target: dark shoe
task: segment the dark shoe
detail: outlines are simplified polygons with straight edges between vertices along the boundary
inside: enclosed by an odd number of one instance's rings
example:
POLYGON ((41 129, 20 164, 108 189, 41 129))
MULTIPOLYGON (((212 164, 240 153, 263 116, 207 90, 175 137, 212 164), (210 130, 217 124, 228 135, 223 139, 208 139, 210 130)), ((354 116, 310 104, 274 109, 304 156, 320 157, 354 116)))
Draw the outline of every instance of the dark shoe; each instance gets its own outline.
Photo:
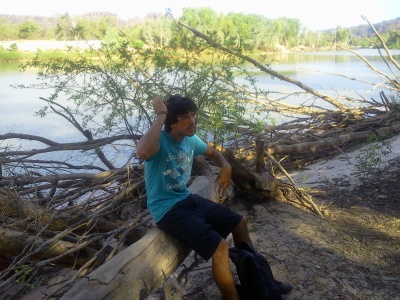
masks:
POLYGON ((286 295, 286 294, 290 293, 293 288, 293 286, 291 284, 282 282, 275 280, 276 283, 279 291, 282 295, 286 295))

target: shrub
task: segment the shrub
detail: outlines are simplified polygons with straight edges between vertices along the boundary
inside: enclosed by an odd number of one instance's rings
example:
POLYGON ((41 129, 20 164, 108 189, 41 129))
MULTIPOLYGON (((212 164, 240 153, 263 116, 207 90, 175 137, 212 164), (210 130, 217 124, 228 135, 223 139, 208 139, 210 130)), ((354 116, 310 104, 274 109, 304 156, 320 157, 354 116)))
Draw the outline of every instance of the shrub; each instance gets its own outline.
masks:
POLYGON ((361 150, 359 154, 356 157, 356 163, 355 168, 360 172, 359 179, 362 184, 366 183, 372 174, 377 172, 381 172, 384 166, 384 160, 383 158, 388 156, 392 151, 392 145, 387 141, 378 141, 383 139, 373 134, 368 140, 369 146, 361 150))

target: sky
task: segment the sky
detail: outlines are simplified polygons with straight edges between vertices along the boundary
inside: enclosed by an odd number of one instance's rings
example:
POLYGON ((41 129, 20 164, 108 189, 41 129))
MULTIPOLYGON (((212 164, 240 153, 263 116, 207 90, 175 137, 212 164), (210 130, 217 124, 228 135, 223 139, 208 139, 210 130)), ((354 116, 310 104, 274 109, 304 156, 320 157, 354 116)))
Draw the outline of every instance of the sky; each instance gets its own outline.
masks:
POLYGON ((56 16, 67 12, 72 16, 80 15, 89 12, 109 12, 117 14, 121 19, 127 19, 135 17, 144 17, 150 12, 163 13, 169 8, 175 17, 179 17, 183 7, 208 7, 219 13, 240 12, 248 14, 252 13, 259 14, 271 19, 275 19, 280 17, 295 18, 299 19, 302 25, 312 30, 330 29, 338 26, 345 27, 357 26, 363 24, 367 24, 360 16, 365 15, 373 23, 400 18, 400 0, 273 0, 154 0, 27 0, 11 0, 0 7, 0 15, 56 16))

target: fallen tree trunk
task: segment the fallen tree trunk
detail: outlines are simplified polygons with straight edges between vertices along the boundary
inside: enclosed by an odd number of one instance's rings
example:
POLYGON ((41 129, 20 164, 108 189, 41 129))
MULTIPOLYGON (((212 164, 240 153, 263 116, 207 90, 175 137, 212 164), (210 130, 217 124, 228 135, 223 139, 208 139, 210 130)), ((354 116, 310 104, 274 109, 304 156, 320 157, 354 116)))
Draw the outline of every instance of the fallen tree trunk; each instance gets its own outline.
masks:
POLYGON ((181 242, 156 228, 152 228, 142 239, 119 253, 90 274, 82 278, 73 285, 60 299, 65 300, 73 299, 77 300, 82 299, 94 299, 98 300, 105 299, 143 299, 154 289, 170 276, 180 265, 190 252, 190 249, 181 242))
MULTIPOLYGON (((191 250, 181 242, 156 228, 152 228, 142 239, 122 251, 88 275, 78 280, 61 298, 62 300, 73 299, 126 299, 143 299, 164 281, 178 268, 191 250)), ((232 152, 224 153, 233 168, 233 181, 249 192, 266 197, 274 197, 277 192, 277 180, 272 176, 265 176, 250 171, 242 166, 235 158, 232 152)), ((208 197, 214 201, 220 202, 220 195, 215 194, 214 187, 215 174, 208 168, 203 158, 198 158, 194 168, 204 175, 197 176, 189 188, 191 192, 200 194, 204 197, 208 197)))
POLYGON ((346 134, 338 137, 325 139, 312 142, 306 142, 298 144, 288 145, 281 145, 270 147, 267 146, 267 152, 270 154, 280 154, 280 155, 296 153, 315 152, 327 149, 331 149, 339 146, 345 144, 343 143, 365 140, 375 132, 372 131, 366 131, 360 132, 346 134))
POLYGON ((227 151, 223 154, 232 167, 232 179, 236 186, 245 191, 247 194, 272 200, 277 193, 277 183, 276 179, 270 174, 266 172, 259 174, 250 170, 244 166, 235 158, 235 157, 232 151, 227 151))
MULTIPOLYGON (((145 236, 104 263, 98 268, 86 276, 76 281, 68 291, 63 295, 61 299, 123 299, 127 298, 131 299, 143 299, 170 276, 182 263, 191 251, 185 244, 155 227, 149 230, 145 236)), ((199 176, 195 180, 188 188, 193 193, 198 193, 214 201, 219 202, 220 198, 214 192, 213 187, 213 183, 215 176, 214 172, 202 157, 195 158, 195 167, 198 171, 199 176)))
POLYGON ((266 149, 269 154, 281 155, 288 154, 310 152, 315 152, 322 151, 326 149, 331 149, 342 145, 349 142, 354 142, 365 141, 371 136, 375 134, 379 136, 391 136, 400 132, 400 122, 396 122, 388 126, 378 127, 373 130, 369 130, 356 132, 352 132, 335 137, 320 140, 311 142, 298 143, 291 145, 267 145, 266 149))
MULTIPOLYGON (((34 249, 39 248, 42 244, 47 243, 45 239, 39 236, 34 236, 28 233, 7 229, 0 227, 0 256, 17 256, 24 252, 24 249, 34 249)), ((63 265, 80 267, 84 265, 88 259, 94 255, 97 251, 89 247, 82 249, 77 253, 73 253, 65 255, 70 249, 75 247, 75 243, 60 240, 53 243, 35 256, 41 260, 59 257, 58 262, 63 265)), ((102 258, 99 258, 98 263, 100 263, 105 260, 105 255, 103 253, 102 258)))
MULTIPOLYGON (((6 217, 22 220, 24 219, 29 220, 35 220, 35 226, 46 226, 47 230, 57 231, 61 231, 66 229, 84 217, 84 215, 80 214, 63 213, 58 211, 49 211, 32 202, 22 200, 14 191, 4 191, 0 191, 0 210, 3 216, 8 216, 6 217)), ((94 225, 90 224, 91 229, 88 231, 87 226, 80 226, 74 229, 74 233, 79 233, 95 231, 98 232, 106 232, 114 230, 121 226, 122 222, 113 221, 103 217, 98 216, 95 221, 94 225)), ((28 228, 31 227, 27 225, 28 228)))

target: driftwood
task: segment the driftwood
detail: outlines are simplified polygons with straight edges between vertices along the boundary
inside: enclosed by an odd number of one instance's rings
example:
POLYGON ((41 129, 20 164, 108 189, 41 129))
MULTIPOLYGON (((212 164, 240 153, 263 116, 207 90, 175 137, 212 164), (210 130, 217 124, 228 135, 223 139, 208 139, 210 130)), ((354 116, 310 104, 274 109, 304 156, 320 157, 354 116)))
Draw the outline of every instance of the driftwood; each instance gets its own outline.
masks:
POLYGON ((375 134, 379 136, 391 136, 400 132, 400 122, 396 122, 389 126, 385 126, 372 130, 357 132, 352 132, 335 137, 331 137, 326 139, 321 139, 317 141, 299 143, 291 145, 267 145, 267 152, 270 154, 275 154, 280 155, 297 153, 312 152, 316 153, 327 149, 331 149, 335 147, 338 147, 346 143, 365 141, 371 136, 375 134))
MULTIPOLYGON (((82 268, 78 272, 76 279, 85 273, 86 263, 96 258, 91 264, 91 268, 101 265, 89 274, 77 281, 64 284, 64 288, 72 286, 62 299, 85 299, 93 297, 97 299, 124 298, 123 294, 128 295, 134 299, 141 299, 170 276, 183 261, 190 251, 185 245, 155 228, 150 229, 145 235, 135 239, 134 243, 114 256, 109 255, 113 250, 101 251, 86 244, 78 251, 70 251, 77 248, 77 244, 66 240, 67 234, 59 235, 57 239, 46 239, 36 234, 39 228, 46 228, 46 232, 72 232, 89 235, 93 231, 115 232, 122 227, 123 222, 113 222, 100 215, 97 219, 102 226, 97 227, 96 223, 91 226, 76 226, 75 221, 80 220, 84 221, 83 215, 74 216, 59 212, 50 213, 35 203, 24 201, 12 191, 2 191, 0 199, 0 208, 3 213, 3 217, 16 220, 19 216, 27 224, 33 220, 37 224, 27 231, 4 229, 0 230, 0 256, 7 256, 18 255, 28 248, 35 257, 65 266, 82 268), (108 255, 109 259, 104 263, 108 255)), ((196 176, 189 188, 193 193, 198 193, 215 201, 221 202, 232 196, 224 197, 215 193, 214 184, 216 168, 212 168, 203 158, 196 158, 195 168, 200 176, 196 176)), ((133 232, 127 232, 124 239, 132 241, 133 232)), ((119 195, 126 194, 123 190, 116 198, 125 198, 119 195)), ((113 235, 117 238, 122 235, 113 235)))
MULTIPOLYGON (((17 256, 29 249, 35 250, 48 243, 49 247, 44 248, 39 252, 36 253, 35 257, 41 260, 45 260, 58 257, 57 262, 59 265, 82 267, 87 261, 87 260, 94 256, 97 251, 89 246, 82 249, 77 253, 67 253, 70 249, 75 247, 76 242, 70 242, 61 240, 49 243, 44 238, 24 232, 8 229, 0 228, 0 256, 17 256)), ((101 263, 106 259, 105 254, 102 254, 96 262, 101 263)))
MULTIPOLYGON (((81 220, 86 216, 81 213, 74 214, 61 212, 60 211, 50 212, 36 203, 22 200, 14 191, 0 191, 0 210, 3 217, 16 218, 21 220, 25 219, 27 220, 26 225, 29 230, 28 219, 32 227, 36 226, 39 228, 46 226, 46 230, 61 231, 72 225, 79 220, 81 220)), ((121 222, 117 222, 103 217, 98 217, 91 230, 91 231, 102 232, 107 232, 118 228, 121 222)), ((85 230, 81 227, 75 230, 74 233, 82 234, 85 230)))
POLYGON ((252 171, 247 168, 236 159, 232 151, 226 151, 224 154, 225 157, 232 166, 232 179, 236 186, 244 191, 249 195, 252 195, 256 197, 260 197, 271 200, 275 198, 277 191, 277 183, 276 179, 272 175, 267 172, 261 173, 257 173, 252 171))
MULTIPOLYGON (((122 251, 88 275, 76 282, 61 299, 125 299, 128 294, 130 299, 142 299, 169 277, 181 264, 186 257, 190 253, 190 249, 181 242, 154 227, 142 238, 126 249, 122 251)), ((212 168, 201 156, 195 159, 195 169, 198 175, 189 187, 190 191, 217 202, 222 202, 231 196, 221 197, 215 192, 214 185, 215 173, 219 169, 212 168)))
MULTIPOLYGON (((153 227, 144 237, 115 256, 88 275, 78 281, 65 293, 61 299, 125 299, 128 294, 130 299, 142 299, 169 277, 180 265, 188 254, 190 250, 179 241, 153 227)), ((246 193, 273 200, 278 193, 278 182, 271 174, 264 175, 255 173, 245 168, 234 156, 232 152, 228 151, 224 154, 232 166, 233 170, 233 183, 241 188, 246 189, 246 193)), ((196 158, 195 169, 198 175, 192 183, 189 188, 192 193, 197 193, 204 197, 207 197, 217 202, 223 202, 233 195, 222 196, 215 192, 215 174, 218 170, 209 166, 203 157, 196 158)))
POLYGON ((60 299, 97 299, 144 299, 152 290, 158 286, 165 280, 178 268, 190 251, 191 250, 180 242, 154 227, 139 241, 121 252, 98 268, 90 274, 82 278, 73 285, 60 299))

